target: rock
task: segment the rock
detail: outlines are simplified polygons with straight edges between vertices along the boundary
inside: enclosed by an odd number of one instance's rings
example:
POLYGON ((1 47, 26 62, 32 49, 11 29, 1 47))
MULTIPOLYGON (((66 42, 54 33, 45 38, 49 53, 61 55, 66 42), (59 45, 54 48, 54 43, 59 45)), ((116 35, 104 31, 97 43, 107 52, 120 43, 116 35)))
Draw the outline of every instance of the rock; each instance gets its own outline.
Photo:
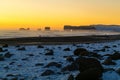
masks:
POLYGON ((115 70, 120 76, 120 68, 119 68, 115 70))
POLYGON ((18 80, 27 80, 25 78, 21 78, 18 80))
POLYGON ((74 60, 71 56, 67 56, 69 57, 66 57, 66 60, 70 62, 73 62, 74 60))
POLYGON ((120 53, 118 52, 116 52, 109 57, 113 60, 119 60, 120 58, 120 53))
POLYGON ((104 46, 104 48, 111 48, 108 46, 104 46))
POLYGON ((116 71, 112 68, 104 68, 104 71, 102 72, 112 71, 116 71))
POLYGON ((16 75, 12 74, 8 74, 5 76, 10 77, 14 77, 16 75))
POLYGON ((99 51, 105 52, 106 50, 106 48, 104 48, 99 51))
POLYGON ((113 45, 113 47, 117 47, 117 45, 113 45))
POLYGON ((5 49, 4 52, 7 52, 8 50, 9 49, 5 49))
POLYGON ((0 78, 0 80, 8 80, 8 78, 0 78))
POLYGON ((14 55, 9 52, 7 52, 7 54, 6 52, 4 56, 7 58, 9 58, 13 56, 14 55))
POLYGON ((89 57, 93 57, 98 59, 102 59, 102 56, 99 54, 93 52, 89 52, 89 57))
POLYGON ((68 56, 63 56, 63 58, 66 58, 70 56, 68 56))
POLYGON ((93 58, 89 58, 79 57, 81 58, 77 58, 75 61, 75 64, 76 62, 79 66, 79 71, 82 72, 88 69, 93 68, 97 68, 101 70, 102 72, 103 70, 103 68, 101 64, 97 59, 93 58))
POLYGON ((16 65, 19 67, 22 67, 22 65, 20 64, 16 65))
POLYGON ((77 44, 73 44, 73 46, 77 46, 77 44))
POLYGON ((9 65, 12 65, 16 62, 10 62, 9 65))
POLYGON ((56 62, 51 62, 44 67, 47 68, 54 66, 58 68, 61 68, 62 66, 62 65, 56 62))
POLYGON ((36 66, 43 66, 45 64, 41 63, 37 63, 37 64, 34 65, 36 66))
POLYGON ((75 80, 100 80, 100 79, 102 75, 102 71, 100 69, 96 68, 90 68, 86 70, 82 72, 81 72, 76 76, 75 80))
POLYGON ((103 56, 111 56, 113 54, 106 54, 103 56))
POLYGON ((38 45, 37 48, 44 48, 44 46, 40 45, 38 45))
POLYGON ((106 48, 104 46, 102 49, 98 50, 93 50, 96 52, 101 52, 99 51, 104 52, 106 51, 106 48))
POLYGON ((44 60, 48 60, 46 57, 44 60))
POLYGON ((25 51, 26 50, 25 47, 21 47, 23 48, 18 48, 18 50, 25 51))
POLYGON ((52 57, 51 60, 52 58, 52 60, 56 58, 52 57))
POLYGON ((20 47, 20 45, 16 45, 15 47, 20 47))
POLYGON ((5 44, 1 47, 7 48, 8 46, 8 44, 5 44))
POLYGON ((76 59, 75 62, 76 63, 79 65, 79 69, 80 73, 76 76, 76 80, 99 80, 101 77, 103 72, 103 68, 99 61, 97 59, 93 58, 90 58, 80 57, 76 59))
POLYGON ((46 55, 54 55, 54 51, 52 50, 47 50, 45 54, 46 55))
POLYGON ((102 64, 107 65, 116 65, 116 63, 112 61, 112 59, 111 58, 107 58, 102 64))
POLYGON ((60 45, 58 48, 61 49, 60 45))
POLYGON ((34 54, 28 54, 28 56, 34 56, 34 54))
POLYGON ((6 70, 9 70, 10 69, 9 66, 2 67, 6 70))
POLYGON ((54 71, 50 70, 47 70, 40 75, 42 76, 46 76, 55 74, 54 73, 54 71))
POLYGON ((70 51, 70 48, 65 48, 64 51, 70 51))
POLYGON ((74 71, 78 70, 78 65, 77 67, 76 63, 72 62, 74 63, 71 63, 71 64, 64 67, 63 67, 61 71, 63 72, 66 71, 74 71))
POLYGON ((19 80, 17 79, 19 78, 15 77, 10 80, 19 80))
POLYGON ((29 59, 27 57, 20 60, 26 61, 29 59))
POLYGON ((69 75, 68 79, 66 80, 74 80, 74 76, 73 75, 69 75))
POLYGON ((22 76, 19 74, 15 74, 9 73, 11 74, 7 74, 6 77, 10 77, 11 79, 9 80, 18 80, 18 76, 22 76))
POLYGON ((89 53, 86 49, 82 48, 79 48, 74 51, 74 55, 79 56, 88 56, 89 54, 89 53))
POLYGON ((0 54, 0 61, 4 61, 4 57, 3 54, 0 54))
POLYGON ((3 52, 3 50, 4 49, 0 48, 0 52, 3 52))

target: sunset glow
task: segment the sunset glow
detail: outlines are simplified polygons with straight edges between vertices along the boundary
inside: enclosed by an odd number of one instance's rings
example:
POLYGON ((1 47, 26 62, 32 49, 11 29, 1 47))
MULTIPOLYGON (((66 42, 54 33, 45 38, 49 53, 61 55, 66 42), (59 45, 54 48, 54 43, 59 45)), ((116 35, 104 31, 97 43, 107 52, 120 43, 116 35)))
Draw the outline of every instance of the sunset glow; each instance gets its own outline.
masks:
POLYGON ((62 29, 64 25, 80 25, 99 24, 120 24, 120 0, 0 0, 0 29, 17 29, 21 27, 25 27, 24 28, 30 27, 31 29, 44 28, 44 26, 51 26, 52 29, 62 29))

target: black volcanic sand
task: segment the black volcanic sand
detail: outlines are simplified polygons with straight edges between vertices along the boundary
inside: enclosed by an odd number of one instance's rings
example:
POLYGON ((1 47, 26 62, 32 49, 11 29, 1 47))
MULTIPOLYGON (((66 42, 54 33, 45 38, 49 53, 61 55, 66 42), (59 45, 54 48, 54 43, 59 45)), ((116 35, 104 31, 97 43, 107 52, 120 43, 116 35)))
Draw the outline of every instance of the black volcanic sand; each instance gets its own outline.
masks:
POLYGON ((103 42, 107 42, 115 40, 120 40, 120 35, 95 35, 93 36, 70 36, 56 37, 29 37, 15 38, 10 38, 0 39, 0 44, 7 44, 11 45, 26 44, 63 44, 78 43, 92 43, 103 42))

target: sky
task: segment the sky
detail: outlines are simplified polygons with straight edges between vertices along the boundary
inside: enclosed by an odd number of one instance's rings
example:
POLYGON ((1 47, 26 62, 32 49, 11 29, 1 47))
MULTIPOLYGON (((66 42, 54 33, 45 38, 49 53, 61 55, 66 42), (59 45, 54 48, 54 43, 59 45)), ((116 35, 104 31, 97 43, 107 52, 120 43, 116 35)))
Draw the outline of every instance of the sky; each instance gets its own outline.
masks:
POLYGON ((120 24, 120 0, 0 0, 0 30, 3 29, 17 29, 21 27, 28 28, 26 27, 30 27, 32 29, 42 28, 42 30, 45 26, 49 26, 53 29, 57 29, 55 30, 62 29, 64 25, 81 25, 100 24, 120 24))

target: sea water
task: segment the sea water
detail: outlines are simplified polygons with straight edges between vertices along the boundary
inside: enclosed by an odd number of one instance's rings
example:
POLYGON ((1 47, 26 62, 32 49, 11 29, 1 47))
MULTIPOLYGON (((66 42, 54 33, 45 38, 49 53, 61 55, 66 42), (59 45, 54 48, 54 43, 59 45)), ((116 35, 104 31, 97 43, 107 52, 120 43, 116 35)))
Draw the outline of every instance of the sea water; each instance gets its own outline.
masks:
POLYGON ((58 36, 56 37, 69 36, 78 36, 93 35, 113 35, 120 34, 120 32, 107 31, 103 31, 91 30, 85 30, 71 31, 42 31, 28 30, 23 31, 21 30, 22 31, 18 30, 0 30, 0 39, 3 38, 12 38, 27 37, 45 37, 43 36, 48 37, 54 37, 58 36))

